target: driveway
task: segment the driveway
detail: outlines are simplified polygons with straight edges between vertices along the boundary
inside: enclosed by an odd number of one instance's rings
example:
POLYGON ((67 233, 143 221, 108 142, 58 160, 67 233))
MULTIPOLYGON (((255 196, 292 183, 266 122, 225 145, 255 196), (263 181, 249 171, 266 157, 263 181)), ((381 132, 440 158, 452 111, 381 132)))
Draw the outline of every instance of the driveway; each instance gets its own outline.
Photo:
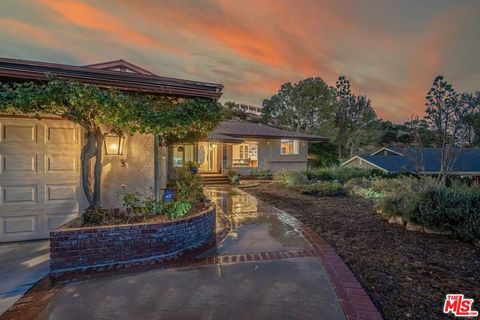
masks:
POLYGON ((123 273, 113 272, 103 276, 81 277, 76 281, 57 284, 55 294, 45 302, 40 313, 34 313, 36 319, 259 319, 341 319, 352 318, 377 319, 381 317, 359 284, 341 260, 327 244, 298 221, 284 212, 259 201, 254 197, 242 191, 225 187, 211 187, 206 190, 216 203, 220 213, 231 226, 229 234, 214 247, 196 257, 198 262, 178 267, 164 267, 142 272, 134 271, 123 273), (350 299, 352 292, 359 299, 355 300, 350 299))
POLYGON ((35 241, 0 244, 0 316, 11 306, 29 289, 38 281, 49 273, 49 240, 35 241))

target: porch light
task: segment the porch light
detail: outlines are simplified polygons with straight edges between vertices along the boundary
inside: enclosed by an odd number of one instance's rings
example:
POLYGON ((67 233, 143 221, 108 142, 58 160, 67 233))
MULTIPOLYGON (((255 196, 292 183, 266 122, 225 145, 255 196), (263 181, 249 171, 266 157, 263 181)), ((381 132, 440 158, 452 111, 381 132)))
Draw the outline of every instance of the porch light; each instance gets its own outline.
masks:
POLYGON ((104 142, 105 144, 105 150, 107 155, 123 155, 124 149, 125 138, 123 134, 118 134, 117 132, 111 131, 110 133, 106 134, 104 142))

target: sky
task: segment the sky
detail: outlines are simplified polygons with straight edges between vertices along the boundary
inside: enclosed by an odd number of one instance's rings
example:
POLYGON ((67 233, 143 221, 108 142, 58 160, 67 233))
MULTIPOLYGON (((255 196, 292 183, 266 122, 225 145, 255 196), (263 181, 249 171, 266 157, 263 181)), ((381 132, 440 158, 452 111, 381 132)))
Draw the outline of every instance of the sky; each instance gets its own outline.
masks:
POLYGON ((257 105, 277 92, 282 84, 319 76, 332 86, 339 75, 344 75, 351 80, 354 93, 369 96, 379 117, 401 123, 413 114, 423 115, 426 94, 435 76, 442 73, 458 92, 480 90, 480 0, 190 0, 140 0, 0 0, 0 56, 49 62, 82 65, 122 58, 159 75, 218 83, 225 85, 222 100, 257 105))

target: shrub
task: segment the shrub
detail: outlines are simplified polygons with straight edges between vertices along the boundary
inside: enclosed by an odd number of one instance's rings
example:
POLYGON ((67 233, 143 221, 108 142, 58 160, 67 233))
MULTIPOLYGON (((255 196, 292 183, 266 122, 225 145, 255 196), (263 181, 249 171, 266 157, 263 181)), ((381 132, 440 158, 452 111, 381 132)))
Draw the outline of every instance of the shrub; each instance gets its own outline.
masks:
POLYGON ((262 178, 268 178, 272 176, 272 172, 268 169, 255 169, 257 170, 252 170, 250 173, 250 175, 262 178))
POLYGON ((170 219, 178 219, 184 217, 189 211, 192 207, 191 203, 185 200, 178 200, 167 204, 165 204, 164 208, 165 212, 170 219))
POLYGON ((470 186, 462 183, 454 184, 450 187, 434 184, 433 179, 427 178, 423 178, 419 180, 414 180, 400 179, 399 181, 403 183, 399 189, 388 192, 378 200, 377 207, 388 215, 399 215, 408 220, 428 227, 454 231, 457 237, 464 240, 480 239, 480 188, 476 185, 470 186))
POLYGON ((320 182, 312 184, 306 185, 301 185, 296 187, 297 191, 301 192, 302 194, 320 196, 335 196, 344 195, 345 193, 343 186, 339 183, 333 182, 320 182))
POLYGON ((227 171, 227 175, 230 185, 234 186, 238 186, 240 182, 240 174, 232 169, 233 168, 228 168, 227 171))
POLYGON ((174 189, 176 194, 177 200, 184 200, 194 204, 204 201, 205 197, 201 180, 198 174, 194 173, 188 168, 176 168, 175 173, 175 178, 173 182, 174 189))
POLYGON ((370 188, 372 184, 372 182, 371 180, 364 177, 360 177, 362 178, 353 178, 347 181, 344 185, 344 189, 349 192, 351 192, 356 189, 363 188, 370 188))
POLYGON ((108 219, 108 215, 109 215, 108 211, 105 210, 98 207, 89 206, 83 215, 83 225, 92 226, 100 225, 101 224, 108 219))
POLYGON ((308 183, 307 179, 306 178, 301 172, 295 171, 282 170, 282 171, 277 172, 274 176, 274 181, 286 187, 292 187, 308 183))
POLYGON ((363 169, 348 167, 341 167, 335 166, 337 167, 316 168, 303 171, 302 174, 310 181, 338 181, 344 183, 354 178, 364 178, 381 177, 385 177, 389 176, 389 175, 379 170, 367 169, 363 169))

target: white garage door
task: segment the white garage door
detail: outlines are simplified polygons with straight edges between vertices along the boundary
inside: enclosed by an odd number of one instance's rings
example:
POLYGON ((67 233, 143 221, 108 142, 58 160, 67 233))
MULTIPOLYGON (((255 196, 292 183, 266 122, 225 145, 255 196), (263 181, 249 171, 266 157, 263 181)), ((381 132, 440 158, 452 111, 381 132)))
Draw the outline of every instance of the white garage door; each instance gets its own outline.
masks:
POLYGON ((81 136, 80 127, 70 122, 61 120, 37 120, 14 118, 0 118, 0 242, 48 238, 50 231, 77 216, 86 205, 80 183, 80 164, 81 136))

